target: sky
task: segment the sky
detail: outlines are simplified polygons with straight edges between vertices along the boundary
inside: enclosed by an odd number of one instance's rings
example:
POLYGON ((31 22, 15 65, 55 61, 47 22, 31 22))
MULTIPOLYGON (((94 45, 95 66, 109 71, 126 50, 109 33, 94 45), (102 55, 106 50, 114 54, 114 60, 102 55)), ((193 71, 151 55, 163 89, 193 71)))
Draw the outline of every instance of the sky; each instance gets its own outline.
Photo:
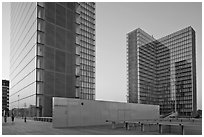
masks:
POLYGON ((2 6, 2 79, 9 79, 9 69, 10 61, 9 63, 10 59, 9 61, 10 57, 9 59, 10 51, 10 4, 8 3, 3 3, 2 6))
MULTIPOLYGON (((131 31, 137 28, 141 28, 142 29, 149 34, 154 36, 155 39, 158 39, 162 37, 170 34, 186 27, 191 26, 193 27, 196 33, 196 45, 197 77, 197 102, 198 109, 202 107, 202 48, 202 3, 140 3, 136 2, 132 3, 124 3, 116 2, 112 3, 108 2, 97 2, 96 5, 96 99, 99 100, 115 101, 120 102, 126 102, 127 89, 126 48, 126 34, 131 31)), ((10 21, 9 23, 10 5, 7 3, 3 3, 2 6, 2 79, 9 79, 9 48, 10 42, 9 44, 10 21)))
POLYGON ((201 92, 202 90, 202 66, 200 62, 202 62, 202 49, 201 45, 202 35, 202 3, 96 3, 96 98, 99 99, 115 101, 126 101, 127 90, 126 53, 126 34, 131 31, 137 28, 141 28, 142 29, 149 34, 154 36, 154 38, 158 39, 165 36, 184 28, 192 26, 196 32, 197 72, 197 92, 198 108, 201 108, 202 104, 201 102, 202 98, 201 92))

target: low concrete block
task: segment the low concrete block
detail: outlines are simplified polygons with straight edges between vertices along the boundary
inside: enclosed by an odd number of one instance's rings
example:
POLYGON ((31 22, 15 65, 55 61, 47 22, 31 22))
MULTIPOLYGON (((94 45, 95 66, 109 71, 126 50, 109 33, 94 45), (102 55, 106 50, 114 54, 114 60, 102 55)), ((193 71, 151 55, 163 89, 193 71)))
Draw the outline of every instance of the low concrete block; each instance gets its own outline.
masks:
POLYGON ((67 127, 82 126, 101 125, 105 124, 107 120, 114 121, 125 121, 130 120, 147 119, 151 119, 151 120, 160 118, 159 117, 159 106, 157 105, 136 104, 132 103, 111 102, 107 101, 83 100, 79 99, 65 98, 53 97, 53 120, 52 118, 53 127, 67 127))

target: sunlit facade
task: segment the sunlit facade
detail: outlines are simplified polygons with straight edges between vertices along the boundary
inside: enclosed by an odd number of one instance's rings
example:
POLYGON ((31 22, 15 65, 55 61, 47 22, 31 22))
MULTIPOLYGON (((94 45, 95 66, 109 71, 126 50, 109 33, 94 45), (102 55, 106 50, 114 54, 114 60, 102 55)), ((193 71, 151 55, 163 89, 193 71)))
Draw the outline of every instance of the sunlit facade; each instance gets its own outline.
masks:
POLYGON ((179 115, 184 116, 191 116, 195 115, 197 107, 196 90, 196 62, 195 39, 195 32, 191 26, 176 32, 157 40, 142 30, 141 29, 137 29, 127 34, 127 40, 128 74, 128 102, 134 103, 149 104, 160 104, 160 113, 163 115, 168 114, 174 111, 178 112, 179 115))
POLYGON ((11 3, 11 56, 10 77, 11 81, 10 104, 10 109, 17 108, 28 108, 27 115, 36 116, 52 116, 52 97, 64 97, 88 99, 95 99, 95 3, 78 3, 72 2, 62 3, 46 2, 30 3, 11 3))

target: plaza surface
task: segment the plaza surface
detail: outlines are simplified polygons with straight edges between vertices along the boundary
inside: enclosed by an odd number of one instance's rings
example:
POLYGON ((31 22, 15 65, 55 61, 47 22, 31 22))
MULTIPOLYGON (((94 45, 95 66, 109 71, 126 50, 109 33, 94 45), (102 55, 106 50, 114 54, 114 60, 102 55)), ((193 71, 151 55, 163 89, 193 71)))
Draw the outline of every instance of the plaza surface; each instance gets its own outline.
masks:
MULTIPOLYGON (((160 134, 156 131, 147 132, 149 131, 142 132, 134 129, 128 130, 122 127, 113 129, 111 128, 111 124, 102 126, 92 126, 82 127, 62 128, 54 128, 52 127, 52 123, 48 122, 44 122, 29 120, 25 123, 23 119, 17 118, 16 118, 14 123, 11 122, 11 118, 9 116, 7 123, 2 122, 2 134, 5 135, 158 135, 160 134)), ((182 122, 184 125, 187 132, 185 133, 196 134, 202 134, 202 120, 199 120, 194 122, 190 121, 182 122)), ((159 122, 166 123, 182 123, 178 121, 170 121, 172 122, 166 121, 161 121, 159 122)))
POLYGON ((29 120, 25 123, 23 119, 18 119, 16 118, 14 123, 11 122, 11 118, 9 116, 7 123, 2 122, 2 134, 5 135, 126 135, 145 134, 158 134, 160 133, 144 132, 146 133, 138 132, 133 131, 135 130, 128 131, 123 128, 112 129, 111 126, 112 125, 100 126, 94 126, 84 127, 64 128, 54 128, 52 127, 52 123, 29 120))

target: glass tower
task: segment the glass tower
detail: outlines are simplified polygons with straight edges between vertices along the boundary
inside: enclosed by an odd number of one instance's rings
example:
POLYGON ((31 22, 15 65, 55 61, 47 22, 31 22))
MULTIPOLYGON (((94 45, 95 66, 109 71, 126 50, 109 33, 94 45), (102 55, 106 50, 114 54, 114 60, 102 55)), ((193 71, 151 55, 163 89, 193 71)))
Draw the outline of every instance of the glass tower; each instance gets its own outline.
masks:
POLYGON ((86 99, 95 99, 95 3, 82 3, 66 2, 62 3, 46 2, 31 3, 27 2, 28 3, 11 3, 11 56, 10 77, 11 81, 10 104, 10 108, 26 108, 27 115, 34 116, 52 116, 52 97, 64 97, 86 99))
POLYGON ((9 81, 7 80, 2 80, 2 113, 3 115, 8 112, 9 108, 9 81))
POLYGON ((191 116, 195 115, 196 111, 197 102, 196 97, 196 64, 195 41, 195 32, 192 27, 188 27, 164 37, 157 40, 142 30, 141 29, 137 29, 127 34, 127 49, 128 83, 128 102, 132 103, 151 104, 155 104, 160 105, 160 113, 163 115, 168 114, 172 112, 178 112, 179 115, 186 116, 191 116))

